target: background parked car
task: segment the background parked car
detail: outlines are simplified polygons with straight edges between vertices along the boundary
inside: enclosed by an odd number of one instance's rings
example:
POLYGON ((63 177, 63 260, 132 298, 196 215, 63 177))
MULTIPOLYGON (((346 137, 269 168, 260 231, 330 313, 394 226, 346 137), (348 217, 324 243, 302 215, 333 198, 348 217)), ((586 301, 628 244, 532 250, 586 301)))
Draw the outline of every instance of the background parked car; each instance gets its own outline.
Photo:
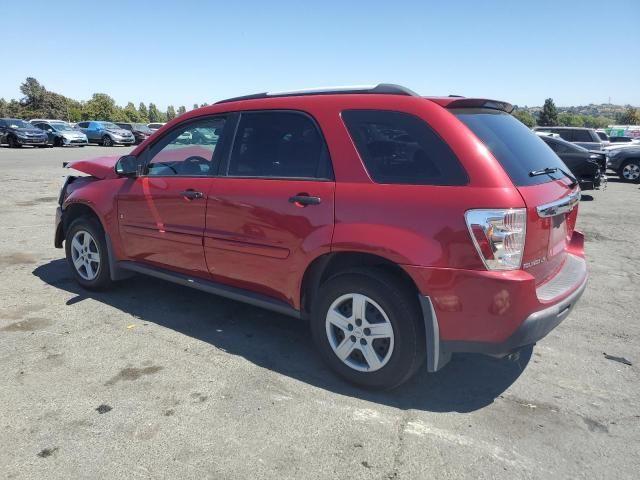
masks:
POLYGON ((534 131, 550 132, 559 134, 566 141, 574 143, 589 150, 600 150, 608 144, 608 142, 602 140, 598 135, 594 129, 589 128, 567 127, 557 127, 536 127, 534 131))
POLYGON ((621 180, 632 182, 636 182, 640 181, 640 145, 614 149, 609 151, 609 168, 615 171, 619 176, 621 180))
POLYGON ((163 126, 165 125, 165 123, 153 122, 155 123, 150 123, 147 125, 150 130, 155 131, 159 129, 163 126))
POLYGON ((640 139, 636 139, 628 137, 610 137, 609 139, 610 143, 621 144, 633 144, 640 145, 640 139))
POLYGON ((35 121, 33 120, 29 122, 34 126, 46 132, 48 136, 48 143, 53 146, 60 147, 67 145, 71 145, 84 146, 88 144, 88 138, 84 133, 74 128, 66 122, 60 121, 35 121))
POLYGON ((16 148, 25 145, 30 145, 40 147, 46 147, 48 143, 48 137, 46 133, 23 120, 8 118, 2 118, 0 121, 0 143, 7 143, 10 148, 16 148))
POLYGON ((610 138, 607 133, 603 130, 599 130, 601 129, 597 130, 596 129, 596 134, 599 136, 602 141, 606 142, 610 142, 610 138))
POLYGON ((121 128, 130 131, 134 136, 135 140, 135 144, 140 144, 150 136, 153 132, 147 125, 140 123, 133 123, 119 122, 115 124, 121 128))
POLYGON ((90 143, 97 143, 106 146, 110 146, 119 144, 126 145, 132 145, 135 141, 133 134, 129 131, 121 128, 113 123, 104 121, 90 121, 77 123, 83 133, 85 133, 90 143))
POLYGON ((606 178, 605 174, 607 165, 607 156, 603 153, 600 154, 591 152, 584 148, 556 137, 555 138, 548 135, 539 135, 542 140, 554 151, 567 166, 579 182, 580 188, 584 190, 598 189, 606 186, 606 178))

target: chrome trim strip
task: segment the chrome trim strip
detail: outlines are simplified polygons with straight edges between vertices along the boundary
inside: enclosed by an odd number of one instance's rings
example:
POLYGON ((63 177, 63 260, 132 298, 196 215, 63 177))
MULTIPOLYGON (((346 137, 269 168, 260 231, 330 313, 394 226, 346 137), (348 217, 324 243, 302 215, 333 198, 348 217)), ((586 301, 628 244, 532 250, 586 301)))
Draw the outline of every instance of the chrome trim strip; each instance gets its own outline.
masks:
POLYGON ((575 206, 579 203, 581 196, 580 190, 578 190, 556 201, 541 205, 537 207, 537 212, 539 216, 544 218, 571 212, 575 206))

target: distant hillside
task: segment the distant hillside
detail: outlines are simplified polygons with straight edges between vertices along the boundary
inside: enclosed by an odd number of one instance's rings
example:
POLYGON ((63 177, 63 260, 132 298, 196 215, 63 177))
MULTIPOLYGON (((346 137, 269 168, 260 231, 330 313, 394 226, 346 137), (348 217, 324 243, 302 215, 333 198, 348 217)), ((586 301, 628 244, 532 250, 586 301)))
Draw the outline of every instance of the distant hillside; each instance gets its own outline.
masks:
MULTIPOLYGON (((614 120, 623 115, 625 111, 629 108, 629 105, 603 104, 591 104, 583 106, 556 107, 559 113, 567 113, 577 115, 584 115, 598 117, 605 117, 614 120)), ((536 117, 537 117, 543 106, 534 106, 530 107, 526 106, 517 106, 517 109, 528 112, 536 117)))

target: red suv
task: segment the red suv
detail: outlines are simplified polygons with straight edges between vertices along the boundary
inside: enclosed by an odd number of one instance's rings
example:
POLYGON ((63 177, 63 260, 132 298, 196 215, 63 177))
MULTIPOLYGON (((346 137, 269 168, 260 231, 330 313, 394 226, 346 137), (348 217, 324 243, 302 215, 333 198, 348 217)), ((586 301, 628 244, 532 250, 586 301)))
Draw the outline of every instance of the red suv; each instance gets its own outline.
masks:
POLYGON ((391 388, 403 383, 426 361, 428 371, 438 371, 455 352, 479 352, 504 356, 539 341, 566 317, 587 286, 582 234, 574 230, 580 194, 577 183, 562 162, 546 144, 509 113, 512 105, 498 101, 457 97, 422 97, 402 87, 382 83, 376 87, 260 94, 226 100, 185 114, 164 126, 127 156, 74 162, 69 166, 90 176, 68 177, 60 195, 55 236, 56 248, 65 245, 67 259, 79 284, 90 289, 102 288, 133 273, 146 274, 310 321, 311 333, 322 356, 337 373, 361 386, 391 388))

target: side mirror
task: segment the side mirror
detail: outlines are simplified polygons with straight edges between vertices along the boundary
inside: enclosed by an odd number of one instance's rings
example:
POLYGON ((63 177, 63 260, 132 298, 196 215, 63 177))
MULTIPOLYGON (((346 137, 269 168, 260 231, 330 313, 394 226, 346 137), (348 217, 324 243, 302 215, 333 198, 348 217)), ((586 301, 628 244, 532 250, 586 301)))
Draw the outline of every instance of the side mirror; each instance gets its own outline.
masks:
POLYGON ((131 177, 133 178, 142 175, 143 163, 139 158, 134 155, 127 155, 120 157, 115 166, 115 171, 117 175, 124 177, 131 177))

